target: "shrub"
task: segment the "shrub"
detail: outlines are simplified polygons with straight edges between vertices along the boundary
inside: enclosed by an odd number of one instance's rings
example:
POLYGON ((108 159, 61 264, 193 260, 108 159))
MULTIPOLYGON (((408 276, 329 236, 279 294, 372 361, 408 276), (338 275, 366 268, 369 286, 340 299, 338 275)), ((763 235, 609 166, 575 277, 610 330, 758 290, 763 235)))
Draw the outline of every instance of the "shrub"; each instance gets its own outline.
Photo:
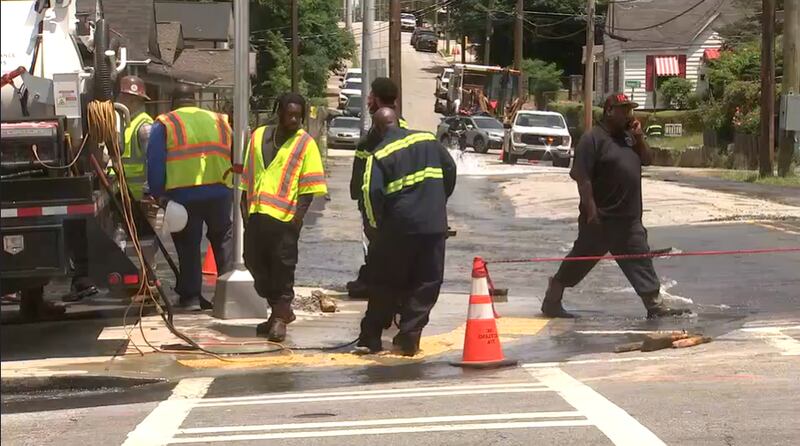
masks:
MULTIPOLYGON (((577 143, 577 141, 584 132, 583 117, 583 105, 581 102, 567 101, 559 101, 548 104, 547 110, 561 113, 566 119, 573 142, 577 143)), ((593 121, 598 122, 602 117, 602 108, 594 106, 593 109, 593 121)))
POLYGON ((678 77, 673 77, 664 82, 659 89, 659 93, 664 100, 672 106, 678 109, 684 109, 688 107, 694 86, 690 80, 678 77))

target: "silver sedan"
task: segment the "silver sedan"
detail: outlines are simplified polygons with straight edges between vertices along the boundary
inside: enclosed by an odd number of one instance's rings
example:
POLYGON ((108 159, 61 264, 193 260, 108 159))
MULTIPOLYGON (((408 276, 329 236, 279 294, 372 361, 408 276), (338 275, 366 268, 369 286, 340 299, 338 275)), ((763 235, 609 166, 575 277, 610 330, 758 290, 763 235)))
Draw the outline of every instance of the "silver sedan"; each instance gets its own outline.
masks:
POLYGON ((340 148, 355 149, 360 136, 360 119, 355 117, 336 117, 330 122, 327 134, 327 146, 334 149, 340 148))

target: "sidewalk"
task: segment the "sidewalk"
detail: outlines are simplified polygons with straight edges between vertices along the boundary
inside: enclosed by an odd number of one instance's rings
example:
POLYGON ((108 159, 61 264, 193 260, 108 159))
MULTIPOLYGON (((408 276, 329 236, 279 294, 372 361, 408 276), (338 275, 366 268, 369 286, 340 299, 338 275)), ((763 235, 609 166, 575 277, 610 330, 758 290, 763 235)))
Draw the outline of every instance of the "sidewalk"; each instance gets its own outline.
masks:
MULTIPOLYGON (((49 379, 81 378, 102 376, 128 379, 171 380, 200 376, 216 376, 255 368, 278 371, 331 367, 392 366, 457 360, 460 356, 463 341, 468 295, 456 294, 442 294, 431 316, 431 322, 425 330, 419 355, 408 358, 387 353, 361 356, 351 353, 352 345, 329 351, 321 350, 349 343, 357 338, 360 320, 366 307, 366 301, 351 300, 345 295, 326 292, 337 297, 337 313, 322 313, 318 311, 296 311, 298 318, 289 328, 289 334, 282 350, 255 335, 255 325, 264 321, 255 319, 219 320, 206 313, 176 315, 174 321, 176 328, 205 348, 223 354, 238 353, 242 355, 214 357, 189 350, 175 351, 176 346, 187 344, 171 334, 158 315, 145 316, 140 324, 125 326, 108 321, 108 325, 97 336, 94 344, 117 343, 116 354, 97 355, 97 345, 86 344, 82 354, 75 349, 64 350, 63 355, 2 362, 3 386, 32 380, 46 386, 49 379), (163 348, 172 348, 170 352, 156 352, 163 348)), ((548 321, 539 318, 505 317, 497 320, 503 343, 512 344, 523 337, 536 335, 548 321)), ((498 311, 504 315, 525 314, 529 308, 518 299, 516 303, 498 304, 498 311)), ((5 327, 5 336, 14 336, 15 331, 25 331, 26 325, 5 327)), ((387 350, 396 331, 394 327, 384 333, 384 345, 387 350)), ((45 338, 59 335, 55 330, 26 342, 48 342, 45 338)), ((308 296, 316 289, 299 287, 295 289, 300 297, 308 296)))
POLYGON ((726 192, 753 198, 758 198, 796 207, 800 207, 800 190, 792 187, 748 183, 721 178, 721 174, 727 171, 720 169, 708 169, 665 167, 649 167, 644 170, 644 176, 656 180, 685 184, 698 188, 722 192, 726 192))

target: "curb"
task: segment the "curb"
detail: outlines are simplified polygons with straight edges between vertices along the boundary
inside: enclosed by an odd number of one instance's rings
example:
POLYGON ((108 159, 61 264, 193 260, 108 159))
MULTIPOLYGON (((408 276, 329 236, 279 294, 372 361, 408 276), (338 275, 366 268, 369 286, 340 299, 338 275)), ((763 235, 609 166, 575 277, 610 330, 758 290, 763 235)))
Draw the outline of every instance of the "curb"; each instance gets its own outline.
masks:
POLYGON ((0 391, 4 396, 15 395, 23 395, 45 391, 84 392, 103 390, 109 392, 129 389, 142 386, 168 382, 164 379, 146 378, 135 378, 107 375, 77 375, 63 376, 0 378, 0 391))

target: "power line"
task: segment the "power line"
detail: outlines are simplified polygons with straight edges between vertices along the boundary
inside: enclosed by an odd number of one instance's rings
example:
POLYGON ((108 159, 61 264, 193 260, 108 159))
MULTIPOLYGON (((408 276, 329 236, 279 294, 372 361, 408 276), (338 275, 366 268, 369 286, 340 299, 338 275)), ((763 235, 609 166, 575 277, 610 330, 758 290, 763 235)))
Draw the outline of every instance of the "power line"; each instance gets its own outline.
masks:
POLYGON ((627 31, 631 32, 642 31, 651 29, 656 28, 663 25, 671 22, 687 14, 698 7, 707 0, 700 0, 700 1, 684 11, 670 18, 658 23, 644 27, 638 28, 619 28, 615 27, 613 31, 627 31))

